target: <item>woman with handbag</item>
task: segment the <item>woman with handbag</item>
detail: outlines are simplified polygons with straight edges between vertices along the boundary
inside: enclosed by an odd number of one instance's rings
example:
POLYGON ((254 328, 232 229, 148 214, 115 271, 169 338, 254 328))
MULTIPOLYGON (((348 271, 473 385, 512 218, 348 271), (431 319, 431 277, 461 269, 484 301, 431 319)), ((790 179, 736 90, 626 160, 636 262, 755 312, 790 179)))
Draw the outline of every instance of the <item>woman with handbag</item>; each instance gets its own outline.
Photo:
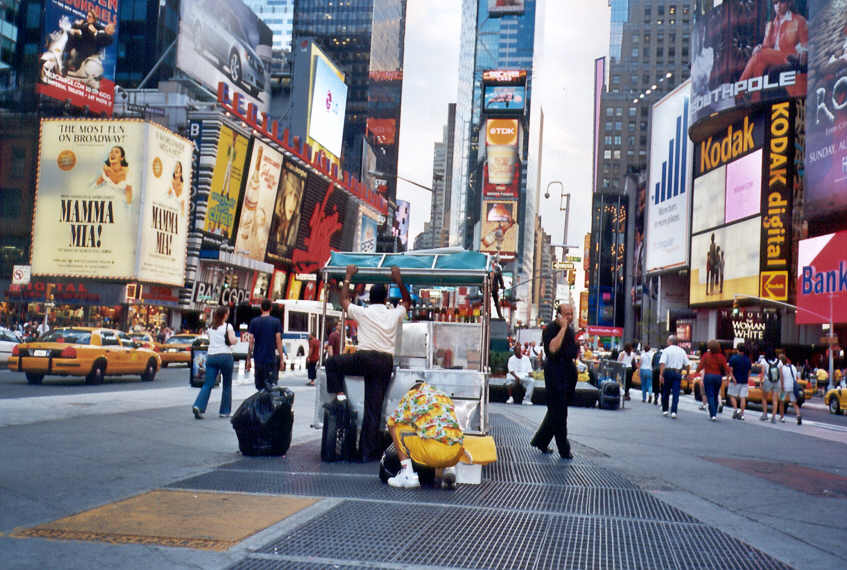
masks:
POLYGON ((719 342, 713 339, 708 342, 708 351, 701 356, 697 371, 698 373, 703 371, 703 384, 708 404, 709 413, 711 421, 717 421, 717 415, 723 378, 722 371, 726 376, 733 377, 733 372, 724 356, 719 342))
POLYGON ((225 418, 230 416, 232 400, 232 384, 233 362, 232 348, 237 342, 232 325, 228 323, 229 309, 225 306, 220 306, 215 310, 212 325, 207 332, 209 339, 205 373, 205 381, 192 407, 192 411, 196 419, 202 419, 205 412, 211 392, 219 372, 222 376, 222 394, 219 412, 221 417, 225 418))

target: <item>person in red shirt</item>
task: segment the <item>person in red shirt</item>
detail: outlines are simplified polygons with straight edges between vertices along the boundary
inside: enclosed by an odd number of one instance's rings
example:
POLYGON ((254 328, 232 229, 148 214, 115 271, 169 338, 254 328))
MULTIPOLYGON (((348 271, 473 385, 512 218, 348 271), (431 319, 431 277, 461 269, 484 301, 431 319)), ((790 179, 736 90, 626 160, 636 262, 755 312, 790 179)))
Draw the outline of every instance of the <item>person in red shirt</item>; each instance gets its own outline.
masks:
POLYGON ((320 343, 314 334, 310 333, 308 339, 309 351, 306 364, 307 364, 308 380, 306 385, 314 386, 315 384, 317 365, 320 358, 320 343))
POLYGON ((707 343, 708 351, 701 358, 697 370, 698 374, 702 370, 704 374, 703 379, 704 389, 708 402, 709 412, 711 421, 717 421, 717 413, 718 403, 723 376, 722 372, 732 378, 733 373, 723 353, 719 342, 713 339, 707 343))

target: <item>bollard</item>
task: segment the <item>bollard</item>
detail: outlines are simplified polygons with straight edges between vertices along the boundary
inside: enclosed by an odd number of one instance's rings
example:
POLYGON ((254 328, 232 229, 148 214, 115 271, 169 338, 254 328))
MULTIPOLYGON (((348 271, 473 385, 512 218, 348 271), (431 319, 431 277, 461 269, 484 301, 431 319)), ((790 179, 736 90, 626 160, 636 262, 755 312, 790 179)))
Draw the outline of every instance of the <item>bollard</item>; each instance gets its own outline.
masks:
POLYGON ((246 359, 241 359, 243 360, 239 360, 238 369, 237 384, 249 384, 249 379, 246 374, 246 359))

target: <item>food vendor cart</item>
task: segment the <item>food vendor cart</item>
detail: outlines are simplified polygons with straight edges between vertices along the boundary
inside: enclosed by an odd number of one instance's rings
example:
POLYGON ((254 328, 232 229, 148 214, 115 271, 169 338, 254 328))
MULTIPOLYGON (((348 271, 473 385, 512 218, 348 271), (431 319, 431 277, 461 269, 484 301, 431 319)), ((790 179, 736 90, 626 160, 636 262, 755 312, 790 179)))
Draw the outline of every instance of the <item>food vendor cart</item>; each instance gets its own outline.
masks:
MULTIPOLYGON (((386 392, 382 421, 395 410, 402 397, 419 377, 453 398, 458 421, 465 434, 488 434, 488 393, 490 304, 483 301, 479 316, 472 322, 455 322, 432 320, 404 320, 397 342, 392 380, 386 392)), ((402 271, 403 284, 430 287, 454 287, 463 286, 480 287, 484 301, 489 299, 489 284, 490 261, 487 254, 455 249, 429 252, 409 252, 401 254, 347 253, 333 252, 322 273, 325 289, 330 279, 342 282, 348 264, 355 264, 359 269, 351 282, 370 284, 381 283, 392 284, 391 267, 396 265, 402 271)), ((357 413, 357 428, 361 429, 364 399, 364 379, 360 376, 345 376, 346 392, 351 406, 357 413)), ((323 404, 331 402, 335 395, 327 392, 325 374, 322 369, 318 375, 313 426, 320 429, 323 419, 323 404)), ((326 331, 321 330, 320 339, 323 347, 326 331)), ((413 315, 420 317, 420 312, 412 311, 413 315)), ((440 312, 433 318, 440 318, 444 313, 440 312)), ((432 317, 432 312, 422 318, 432 317)))

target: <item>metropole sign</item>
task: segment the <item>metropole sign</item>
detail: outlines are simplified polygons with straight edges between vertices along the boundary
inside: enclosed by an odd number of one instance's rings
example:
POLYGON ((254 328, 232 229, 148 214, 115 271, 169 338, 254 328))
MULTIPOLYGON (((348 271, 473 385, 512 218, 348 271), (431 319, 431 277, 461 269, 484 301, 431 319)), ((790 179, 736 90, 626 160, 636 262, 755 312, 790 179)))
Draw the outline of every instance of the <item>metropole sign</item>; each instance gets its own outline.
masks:
POLYGON ((847 322, 847 231, 842 231, 799 241, 797 280, 797 303, 796 324, 805 324, 840 323, 847 322))

